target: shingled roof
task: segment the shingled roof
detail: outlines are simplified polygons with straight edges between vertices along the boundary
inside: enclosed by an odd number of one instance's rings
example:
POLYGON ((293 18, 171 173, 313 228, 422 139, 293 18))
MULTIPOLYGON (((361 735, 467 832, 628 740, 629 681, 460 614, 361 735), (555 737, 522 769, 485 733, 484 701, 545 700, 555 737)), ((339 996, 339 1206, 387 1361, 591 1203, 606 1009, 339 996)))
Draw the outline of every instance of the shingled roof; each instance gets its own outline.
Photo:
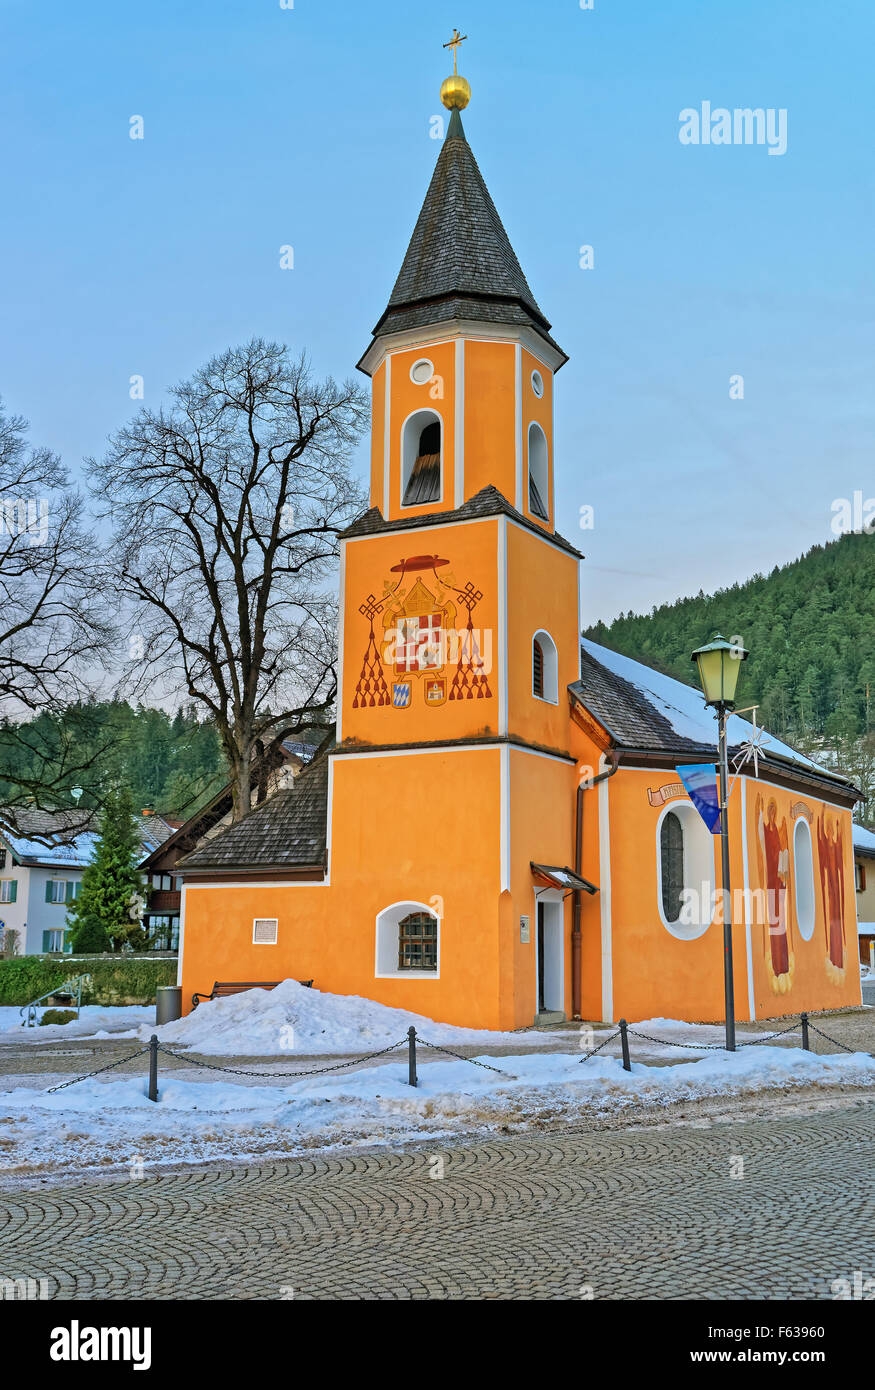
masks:
MULTIPOLYGON (((581 678, 569 686, 570 694, 606 729, 617 748, 668 755, 684 762, 717 758, 717 723, 712 711, 705 704, 701 691, 640 662, 585 639, 581 648, 581 678)), ((856 791, 849 779, 817 763, 767 731, 759 729, 761 761, 786 768, 791 764, 800 776, 839 785, 848 796, 856 791)), ((730 759, 737 755, 754 731, 750 722, 733 713, 726 722, 730 759)))
POLYGON ((542 313, 527 282, 464 133, 460 113, 454 109, 432 179, 387 308, 374 329, 374 337, 458 319, 530 326, 566 360, 566 356, 548 333, 551 325, 542 313))
POLYGON ((290 788, 278 792, 253 810, 241 821, 230 826, 178 861, 177 867, 184 873, 190 870, 245 870, 251 868, 298 869, 324 867, 327 841, 328 757, 324 751, 299 773, 290 788))
POLYGON ((558 533, 548 531, 519 512, 494 485, 489 484, 456 509, 386 521, 378 507, 372 507, 353 522, 341 535, 343 539, 410 529, 416 527, 425 527, 504 515, 534 533, 551 541, 577 558, 582 558, 581 553, 558 533))

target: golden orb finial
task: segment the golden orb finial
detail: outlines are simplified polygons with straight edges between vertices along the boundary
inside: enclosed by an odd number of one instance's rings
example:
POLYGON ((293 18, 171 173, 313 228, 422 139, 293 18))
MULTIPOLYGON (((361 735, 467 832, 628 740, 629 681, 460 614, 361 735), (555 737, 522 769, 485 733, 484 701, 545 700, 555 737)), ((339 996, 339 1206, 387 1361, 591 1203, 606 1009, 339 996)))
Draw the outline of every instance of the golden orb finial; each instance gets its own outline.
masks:
POLYGON ((442 46, 451 50, 453 54, 454 68, 454 73, 443 82, 440 93, 441 101, 447 109, 463 110, 469 104, 471 93, 470 85, 464 77, 458 74, 457 65, 457 51, 460 44, 466 40, 468 36, 462 36, 456 27, 450 41, 442 46))

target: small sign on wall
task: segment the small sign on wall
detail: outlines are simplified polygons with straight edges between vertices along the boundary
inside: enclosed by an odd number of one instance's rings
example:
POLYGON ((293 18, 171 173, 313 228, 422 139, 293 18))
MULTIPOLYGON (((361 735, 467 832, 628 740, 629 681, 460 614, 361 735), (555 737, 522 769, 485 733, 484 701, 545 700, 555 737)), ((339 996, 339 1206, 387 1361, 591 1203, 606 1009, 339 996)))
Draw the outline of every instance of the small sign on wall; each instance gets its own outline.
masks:
POLYGON ((521 944, 528 944, 530 940, 529 916, 520 916, 520 940, 521 944))

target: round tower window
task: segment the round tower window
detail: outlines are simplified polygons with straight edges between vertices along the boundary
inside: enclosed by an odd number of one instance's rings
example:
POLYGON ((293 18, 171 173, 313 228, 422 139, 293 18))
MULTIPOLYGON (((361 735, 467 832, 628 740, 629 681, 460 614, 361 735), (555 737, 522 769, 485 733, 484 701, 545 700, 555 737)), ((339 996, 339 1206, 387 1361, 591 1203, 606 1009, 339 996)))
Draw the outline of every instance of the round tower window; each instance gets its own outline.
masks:
POLYGON ((544 384, 542 376, 537 370, 532 373, 531 382, 533 391, 537 398, 543 397, 544 391, 544 384))
POLYGON ((426 358, 415 361, 410 370, 410 378, 416 384, 420 385, 427 384, 432 378, 434 374, 434 367, 432 362, 426 358))

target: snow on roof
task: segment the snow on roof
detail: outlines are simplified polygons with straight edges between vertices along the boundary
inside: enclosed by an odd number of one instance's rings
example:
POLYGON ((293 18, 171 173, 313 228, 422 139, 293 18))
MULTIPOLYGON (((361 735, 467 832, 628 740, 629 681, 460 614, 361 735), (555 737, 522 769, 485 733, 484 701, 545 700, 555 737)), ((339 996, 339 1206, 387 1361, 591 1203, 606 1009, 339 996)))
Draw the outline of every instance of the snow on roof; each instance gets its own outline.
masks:
MULTIPOLYGON (((8 815, 19 827, 19 834, 4 832, 2 838, 20 862, 50 867, 83 868, 91 861, 99 837, 96 825, 97 813, 69 808, 57 811, 46 811, 27 807, 17 808, 8 815)), ((145 853, 151 853, 172 833, 169 826, 160 816, 134 817, 134 827, 145 853)))
POLYGON ((854 848, 863 852, 875 855, 875 832, 869 830, 855 822, 852 829, 853 841, 854 848))
MULTIPOLYGON (((636 689, 669 723, 679 736, 697 743, 717 746, 717 726, 713 712, 705 703, 701 690, 661 673, 646 665, 587 639, 583 639, 584 650, 597 661, 636 689)), ((764 755, 772 754, 808 767, 828 776, 835 775, 771 734, 760 729, 760 744, 764 755)), ((751 737, 752 725, 744 718, 731 713, 727 722, 727 737, 730 745, 740 745, 751 737)))

